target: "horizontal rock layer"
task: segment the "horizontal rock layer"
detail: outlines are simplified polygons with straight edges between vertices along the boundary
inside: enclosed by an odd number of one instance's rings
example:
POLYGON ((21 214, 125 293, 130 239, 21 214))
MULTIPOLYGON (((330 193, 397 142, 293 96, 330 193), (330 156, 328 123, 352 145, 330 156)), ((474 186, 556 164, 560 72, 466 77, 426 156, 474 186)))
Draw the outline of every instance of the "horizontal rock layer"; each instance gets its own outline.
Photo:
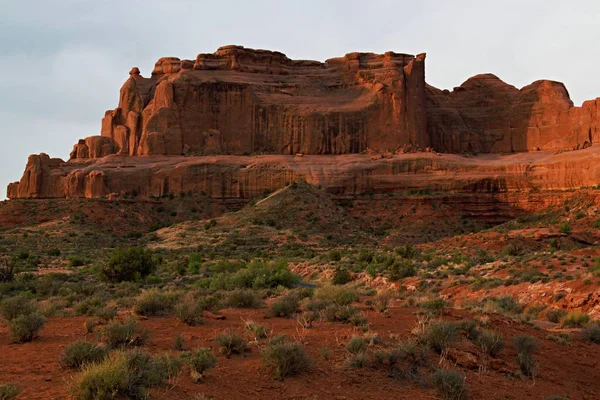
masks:
POLYGON ((66 163, 43 154, 30 157, 22 181, 9 185, 8 198, 101 197, 126 193, 144 196, 159 196, 184 192, 204 193, 213 198, 222 199, 250 199, 280 188, 298 179, 320 186, 332 194, 352 196, 369 193, 402 193, 412 190, 451 193, 504 193, 566 190, 594 186, 600 181, 600 148, 592 148, 559 154, 548 152, 525 153, 510 155, 483 155, 475 157, 429 153, 414 153, 374 159, 366 155, 320 156, 283 156, 279 155, 245 156, 202 156, 190 157, 160 156, 134 157, 114 155, 97 160, 66 163))

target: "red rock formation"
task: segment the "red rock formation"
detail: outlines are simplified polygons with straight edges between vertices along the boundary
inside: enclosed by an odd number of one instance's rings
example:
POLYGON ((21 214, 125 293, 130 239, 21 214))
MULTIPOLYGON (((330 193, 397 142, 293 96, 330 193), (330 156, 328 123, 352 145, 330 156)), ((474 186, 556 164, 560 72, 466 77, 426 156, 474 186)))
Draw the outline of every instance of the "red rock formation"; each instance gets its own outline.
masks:
POLYGON ((473 76, 450 93, 427 85, 427 124, 432 146, 437 150, 452 153, 501 153, 544 150, 556 150, 580 148, 600 141, 600 117, 598 112, 600 103, 600 99, 584 103, 583 107, 574 107, 565 86, 561 83, 550 81, 537 81, 519 90, 490 74, 473 76))
POLYGON ((133 157, 114 155, 95 161, 62 163, 58 160, 50 160, 46 155, 30 157, 26 172, 22 180, 9 188, 9 197, 105 197, 112 193, 137 193, 142 196, 157 196, 187 192, 205 193, 214 198, 225 200, 247 200, 280 188, 297 179, 303 179, 312 184, 321 186, 331 193, 350 196, 368 193, 401 193, 411 190, 424 190, 453 193, 520 193, 572 189, 596 185, 600 180, 600 147, 593 147, 581 151, 558 154, 544 152, 468 157, 447 154, 423 153, 404 154, 374 159, 368 155, 349 155, 333 156, 307 155, 300 157, 279 155, 247 156, 157 156, 133 157))
POLYGON ((158 59, 150 78, 144 78, 135 66, 121 90, 118 109, 107 111, 102 121, 101 135, 82 139, 74 146, 69 163, 42 155, 30 157, 22 180, 9 186, 8 198, 47 197, 102 197, 114 192, 135 191, 145 196, 192 190, 205 191, 216 197, 247 199, 300 177, 327 187, 332 191, 352 194, 422 188, 467 192, 477 191, 496 192, 535 189, 566 189, 599 184, 595 152, 549 158, 556 151, 585 148, 600 141, 600 98, 574 108, 564 84, 540 80, 519 90, 490 74, 474 76, 450 93, 425 84, 424 55, 353 53, 324 62, 291 60, 281 53, 226 45, 213 54, 199 54, 194 61, 170 57, 158 59), (510 153, 542 150, 543 154, 530 159, 506 158, 499 165, 486 158, 469 159, 431 154, 394 156, 424 149, 449 153, 510 153), (200 156, 255 153, 281 155, 259 159, 200 156), (350 156, 367 151, 371 156, 350 156), (306 157, 283 157, 298 154, 306 157), (331 155, 348 155, 338 159, 331 155), (310 155, 330 155, 316 158, 310 155))
POLYGON ((383 150, 406 144, 422 147, 429 145, 426 129, 424 74, 424 55, 414 56, 389 52, 383 55, 367 53, 354 53, 322 63, 314 61, 293 61, 280 52, 246 49, 240 46, 225 46, 213 54, 199 54, 194 62, 171 57, 158 59, 150 79, 141 77, 137 68, 132 69, 130 79, 123 85, 118 109, 107 112, 102 122, 102 136, 111 138, 115 143, 115 152, 132 155, 170 155, 228 153, 333 154, 360 153, 368 147, 383 150))

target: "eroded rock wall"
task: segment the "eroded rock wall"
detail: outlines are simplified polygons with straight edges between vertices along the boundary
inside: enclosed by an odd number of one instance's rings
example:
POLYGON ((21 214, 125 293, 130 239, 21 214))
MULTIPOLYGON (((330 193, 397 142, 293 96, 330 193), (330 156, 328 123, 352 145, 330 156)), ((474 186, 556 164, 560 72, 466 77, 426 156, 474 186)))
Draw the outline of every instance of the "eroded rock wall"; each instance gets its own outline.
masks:
POLYGON ((600 99, 585 102, 582 107, 574 107, 567 90, 562 83, 551 81, 537 81, 519 90, 489 73, 473 77, 452 91, 443 91, 427 85, 427 127, 432 146, 437 150, 450 153, 503 153, 548 150, 570 150, 583 148, 600 141, 600 99))
POLYGON ((25 177, 9 189, 9 197, 104 197, 114 194, 137 194, 141 196, 158 196, 191 192, 204 193, 213 198, 225 200, 248 200, 280 188, 298 179, 317 185, 334 194, 352 196, 368 193, 401 193, 412 190, 454 193, 511 193, 565 190, 594 186, 600 181, 600 148, 593 147, 581 151, 556 154, 549 152, 526 153, 498 156, 463 157, 457 155, 425 153, 405 154, 375 160, 366 155, 314 156, 301 157, 277 155, 251 156, 161 156, 133 157, 114 155, 95 161, 52 164, 48 158, 37 156, 30 157, 25 177))
MULTIPOLYGON (((113 139, 114 153, 134 155, 230 154, 270 153, 281 154, 336 154, 359 153, 369 148, 385 150, 408 144, 418 147, 428 146, 424 76, 424 55, 354 53, 322 63, 314 61, 293 61, 280 52, 246 49, 240 46, 226 46, 211 54, 199 54, 195 61, 169 57, 158 60, 150 78, 143 78, 136 67, 131 70, 130 77, 122 87, 118 109, 107 111, 102 123, 101 136, 113 139)), ((85 158, 82 152, 75 154, 76 158, 85 158)))

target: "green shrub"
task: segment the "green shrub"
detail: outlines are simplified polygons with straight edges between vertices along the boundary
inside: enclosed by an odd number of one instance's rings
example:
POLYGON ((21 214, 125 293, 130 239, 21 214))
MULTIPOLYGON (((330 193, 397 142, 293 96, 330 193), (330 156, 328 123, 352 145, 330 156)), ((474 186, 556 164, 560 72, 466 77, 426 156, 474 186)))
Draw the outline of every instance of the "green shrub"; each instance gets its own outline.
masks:
POLYGON ((105 342, 109 348, 113 348, 139 346, 143 345, 147 340, 149 336, 149 332, 140 328, 134 319, 130 319, 124 322, 115 321, 108 324, 104 329, 104 338, 105 342))
POLYGON ((352 281, 352 277, 349 271, 345 269, 337 269, 334 274, 334 275, 332 279, 332 284, 335 285, 343 285, 352 281))
POLYGON ((523 306, 516 301, 515 299, 508 295, 495 298, 489 299, 497 312, 504 314, 518 314, 522 312, 523 306))
POLYGON ((179 299, 178 294, 167 292, 163 292, 158 289, 152 289, 142 293, 136 300, 136 303, 134 307, 134 312, 139 315, 147 316, 166 315, 170 314, 174 310, 175 306, 179 299))
POLYGON ((446 301, 440 298, 434 299, 421 303, 420 308, 422 308, 425 314, 432 317, 436 317, 441 315, 444 307, 448 305, 446 301))
POLYGON ((372 301, 370 306, 374 310, 380 313, 385 313, 388 311, 389 303, 391 299, 391 294, 387 293, 379 293, 372 301))
POLYGON ((349 353, 354 354, 363 353, 366 351, 368 344, 366 340, 362 338, 358 337, 353 337, 348 343, 346 347, 349 353))
POLYGON ((347 305, 343 306, 335 304, 326 307, 322 312, 323 318, 330 322, 342 322, 346 323, 350 321, 353 317, 359 314, 359 312, 357 309, 347 305))
POLYGON ((36 338, 45 324, 46 320, 41 314, 34 312, 34 313, 22 315, 12 319, 9 324, 9 329, 12 340, 19 343, 29 342, 36 338))
POLYGON ((564 234, 568 234, 571 233, 572 229, 571 224, 568 222, 564 222, 560 224, 559 228, 559 232, 564 234))
POLYGON ((450 344, 458 338, 457 330, 457 326, 455 323, 444 321, 435 321, 427 326, 421 338, 423 342, 427 344, 437 352, 441 353, 447 349, 450 344))
POLYGON ((537 368, 537 363, 534 354, 538 348, 537 340, 533 336, 527 335, 521 335, 513 338, 513 345, 517 352, 517 359, 521 372, 526 376, 534 376, 537 368))
POLYGON ((4 260, 0 262, 0 283, 6 283, 11 282, 14 280, 15 276, 15 265, 14 261, 10 260, 11 261, 4 260))
POLYGON ((598 323, 594 323, 588 325, 583 328, 581 333, 582 335, 582 339, 596 344, 600 344, 600 324, 598 323))
POLYGON ((518 245, 511 243, 510 243, 503 248, 502 253, 504 256, 519 256, 522 252, 523 251, 518 245))
POLYGON ((17 296, 13 297, 10 297, 4 300, 0 304, 0 314, 2 318, 9 322, 18 317, 24 315, 30 314, 36 311, 35 307, 29 299, 23 296, 17 296))
POLYGON ((229 331, 215 337, 215 341, 221 348, 221 353, 225 355, 228 359, 234 354, 244 355, 247 349, 247 343, 243 338, 231 331, 229 331))
POLYGON ((587 314, 575 311, 574 312, 570 312, 563 318, 561 322, 564 327, 578 327, 576 328, 582 327, 589 322, 590 318, 587 314))
MULTIPOLYGON (((565 333, 563 333, 556 335, 552 334, 548 334, 545 339, 551 340, 560 345, 565 345, 569 344, 570 340, 571 339, 569 334, 565 333)), ((585 327, 584 330, 586 329, 585 327)))
POLYGON ((201 301, 197 300, 191 294, 187 294, 183 299, 175 308, 175 312, 179 320, 180 320, 190 326, 195 326, 200 325, 204 323, 203 316, 204 306, 201 301))
POLYGON ((90 316, 94 316, 99 313, 101 309, 105 306, 105 300, 97 296, 91 296, 93 297, 88 297, 82 300, 75 304, 74 309, 75 313, 78 315, 90 316))
POLYGON ((396 261, 386 268, 388 274, 391 281, 398 281, 409 277, 416 276, 417 272, 413 261, 409 260, 399 260, 401 261, 396 261))
POLYGON ((298 374, 309 369, 311 365, 311 362, 303 347, 300 343, 290 343, 285 341, 277 344, 270 344, 262 353, 263 362, 270 368, 274 368, 274 374, 277 379, 282 380, 286 377, 298 374))
POLYGON ((368 354, 364 352, 359 352, 361 353, 350 354, 347 361, 350 367, 355 368, 365 368, 370 362, 370 358, 368 354))
POLYGON ((329 286, 320 288, 315 291, 314 297, 316 300, 320 300, 326 302, 344 306, 344 305, 348 305, 358 301, 359 297, 358 293, 355 289, 347 287, 339 286, 329 286))
POLYGON ((330 261, 332 261, 336 262, 341 260, 342 256, 341 252, 338 250, 330 250, 328 254, 328 257, 330 261))
POLYGON ((558 323, 566 316, 567 313, 568 312, 562 309, 553 309, 548 311, 547 310, 546 316, 549 322, 558 323))
POLYGON ((269 332, 267 327, 263 325, 256 324, 255 322, 251 321, 247 321, 246 324, 246 330, 253 335, 254 335, 255 340, 258 340, 267 338, 269 332))
POLYGON ((56 248, 48 250, 48 254, 49 256, 58 257, 62 254, 61 253, 60 249, 56 248))
POLYGON ((458 328, 466 335, 468 339, 472 340, 476 340, 480 333, 480 332, 475 321, 470 319, 465 319, 467 320, 461 320, 458 324, 458 328))
POLYGON ((157 263, 153 256, 152 252, 141 247, 131 247, 129 248, 119 248, 115 249, 107 265, 102 271, 105 278, 111 282, 134 281, 145 277, 152 273, 157 268, 157 263))
POLYGON ((67 368, 80 369, 86 364, 91 363, 97 363, 103 361, 106 357, 108 353, 106 348, 89 342, 85 342, 76 342, 67 347, 63 352, 61 358, 61 365, 67 368))
POLYGON ((15 398, 20 394, 21 390, 20 388, 12 384, 0 384, 0 400, 11 400, 15 398))
POLYGON ((500 353, 504 347, 504 339, 500 333, 495 331, 489 330, 482 330, 475 340, 475 342, 482 352, 492 357, 496 357, 500 353))
POLYGON ((245 308, 254 309, 263 307, 264 304, 260 295, 254 291, 249 289, 239 289, 231 292, 227 294, 224 304, 228 307, 237 308, 245 308))
POLYGON ((200 348, 190 352, 187 356, 187 363, 189 364, 191 377, 194 382, 199 382, 203 380, 204 373, 208 370, 212 368, 216 365, 216 358, 210 349, 206 348, 200 348))
POLYGON ((85 365, 80 373, 74 378, 72 389, 72 396, 79 400, 108 400, 116 398, 143 399, 148 397, 147 388, 163 385, 170 376, 170 366, 166 363, 164 358, 154 357, 142 352, 117 352, 100 363, 85 365))
POLYGON ((438 392, 442 399, 447 400, 462 400, 468 398, 468 389, 465 382, 465 377, 455 371, 437 369, 431 376, 431 382, 438 392))
POLYGON ((407 259, 411 259, 415 258, 418 254, 418 250, 414 248, 414 246, 410 243, 408 243, 395 249, 396 254, 397 254, 401 257, 407 259))
POLYGON ((279 299, 271 305, 270 315, 275 317, 284 318, 288 318, 295 314, 298 310, 299 306, 299 301, 297 297, 293 294, 289 294, 279 299))

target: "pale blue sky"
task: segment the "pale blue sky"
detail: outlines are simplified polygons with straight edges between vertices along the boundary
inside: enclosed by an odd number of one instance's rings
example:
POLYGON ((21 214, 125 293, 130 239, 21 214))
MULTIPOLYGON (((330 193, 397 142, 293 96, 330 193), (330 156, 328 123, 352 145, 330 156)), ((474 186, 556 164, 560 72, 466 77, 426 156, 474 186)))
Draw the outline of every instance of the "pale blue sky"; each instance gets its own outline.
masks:
POLYGON ((0 0, 0 160, 0 198, 4 197, 6 183, 20 179, 28 154, 43 152, 66 159, 76 139, 99 133, 101 119, 106 109, 116 108, 120 88, 132 66, 138 66, 146 77, 160 56, 174 56, 193 59, 199 52, 214 52, 220 45, 233 44, 281 51, 291 58, 323 60, 353 51, 427 53, 426 76, 428 83, 441 88, 453 88, 474 74, 489 72, 518 87, 542 78, 562 81, 566 84, 575 103, 600 96, 600 2, 593 0, 510 0, 498 1, 468 0, 372 0, 368 1, 342 0, 269 1, 265 0, 194 1, 118 0, 0 0))

